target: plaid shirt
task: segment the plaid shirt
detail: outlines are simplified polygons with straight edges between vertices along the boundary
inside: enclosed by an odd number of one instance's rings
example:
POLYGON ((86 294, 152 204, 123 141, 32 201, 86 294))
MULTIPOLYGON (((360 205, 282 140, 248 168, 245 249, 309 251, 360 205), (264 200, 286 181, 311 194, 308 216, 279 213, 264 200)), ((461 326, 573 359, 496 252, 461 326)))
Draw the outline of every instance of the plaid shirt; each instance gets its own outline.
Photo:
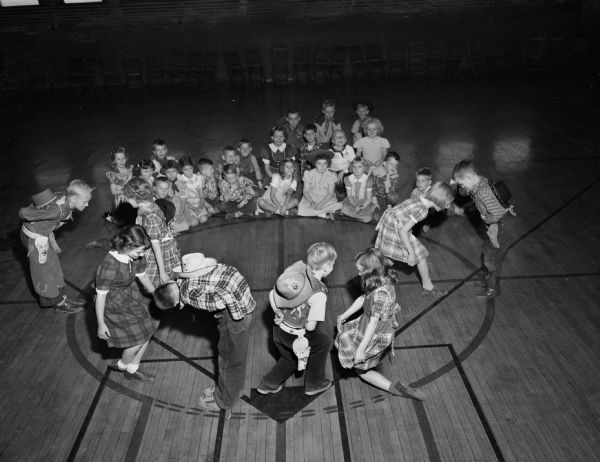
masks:
POLYGON ((487 224, 491 224, 496 223, 501 220, 508 210, 503 207, 495 196, 490 186, 490 181, 481 175, 479 182, 470 193, 473 199, 477 209, 481 215, 483 220, 487 224))
POLYGON ((193 307, 211 312, 221 311, 227 308, 234 320, 241 320, 245 315, 250 313, 254 310, 256 303, 252 296, 247 282, 237 269, 225 264, 217 264, 211 271, 188 279, 184 279, 180 287, 180 297, 181 301, 193 307))

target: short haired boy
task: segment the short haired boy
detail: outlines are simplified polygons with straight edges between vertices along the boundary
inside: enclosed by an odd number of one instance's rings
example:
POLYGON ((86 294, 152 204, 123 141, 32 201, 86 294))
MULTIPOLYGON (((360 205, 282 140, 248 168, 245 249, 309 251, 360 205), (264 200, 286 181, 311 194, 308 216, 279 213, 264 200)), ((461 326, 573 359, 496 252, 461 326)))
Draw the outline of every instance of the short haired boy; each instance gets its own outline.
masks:
POLYGON ((166 164, 168 160, 176 160, 174 156, 168 155, 168 149, 167 144, 164 140, 160 139, 155 139, 152 144, 153 152, 152 158, 151 158, 154 169, 154 176, 164 176, 165 172, 166 164))
POLYGON ((212 160, 205 158, 201 158, 198 162, 198 172, 203 178, 203 192, 207 209, 210 214, 216 214, 221 212, 220 208, 218 182, 216 177, 215 177, 213 164, 212 160))
MULTIPOLYGON (((218 369, 216 387, 206 389, 199 401, 198 406, 206 410, 217 411, 221 409, 229 410, 237 404, 244 385, 246 369, 250 329, 256 304, 247 282, 237 269, 226 264, 218 263, 215 259, 207 258, 201 253, 186 254, 182 259, 182 266, 174 270, 180 280, 179 295, 180 301, 194 308, 211 312, 217 320, 219 335, 217 348, 218 354, 218 369)), ((175 298, 170 304, 174 305, 179 301, 175 298)))
POLYGON ((31 280, 38 297, 40 308, 49 308, 54 307, 55 311, 67 313, 76 313, 82 311, 85 299, 70 298, 64 292, 65 282, 58 254, 62 251, 55 240, 54 231, 72 219, 73 210, 83 211, 88 205, 94 189, 81 180, 72 180, 64 193, 57 194, 48 189, 32 196, 32 204, 19 210, 19 216, 23 222, 21 228, 21 239, 27 250, 31 280))
POLYGON ((290 106, 286 112, 286 116, 279 120, 276 125, 284 127, 286 130, 287 135, 286 144, 293 146, 295 149, 299 149, 303 143, 303 132, 304 126, 301 122, 301 117, 299 108, 295 106, 290 106))
POLYGON ((332 383, 325 375, 326 360, 332 345, 332 337, 325 332, 324 326, 327 296, 327 288, 321 280, 332 272, 338 254, 330 243, 319 242, 310 246, 307 251, 307 263, 299 261, 288 267, 278 279, 274 289, 269 294, 270 303, 275 315, 273 330, 274 343, 280 355, 276 364, 263 378, 256 390, 263 395, 281 391, 283 382, 298 368, 298 362, 293 345, 297 338, 304 337, 308 340, 310 351, 306 365, 305 380, 305 394, 310 396, 318 394, 330 388, 332 383))
POLYGON ((486 234, 483 240, 481 252, 483 279, 482 290, 477 294, 477 298, 490 299, 500 294, 499 279, 501 272, 501 267, 507 248, 510 231, 510 222, 504 218, 508 212, 514 216, 514 211, 501 205, 499 201, 493 193, 489 179, 478 174, 472 162, 464 160, 457 163, 453 170, 452 179, 469 193, 482 219, 486 229, 486 234))
POLYGON ((387 153, 381 166, 373 168, 371 172, 373 180, 373 196, 372 200, 375 207, 373 214, 373 220, 378 221, 386 210, 402 202, 400 195, 401 183, 398 168, 400 158, 398 153, 391 151, 387 153))
POLYGON ((322 104, 322 111, 316 118, 314 122, 317 128, 317 141, 321 143, 330 143, 335 130, 341 130, 341 124, 335 117, 335 103, 331 100, 325 100, 322 104))

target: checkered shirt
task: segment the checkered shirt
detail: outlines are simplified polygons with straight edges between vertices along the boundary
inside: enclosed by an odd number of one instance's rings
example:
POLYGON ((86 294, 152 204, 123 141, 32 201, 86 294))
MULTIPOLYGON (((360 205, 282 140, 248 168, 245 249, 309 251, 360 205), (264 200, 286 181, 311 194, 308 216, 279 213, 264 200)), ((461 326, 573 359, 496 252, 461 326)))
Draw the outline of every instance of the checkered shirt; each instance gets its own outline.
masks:
POLYGON ((501 220, 508 210, 503 207, 495 196, 490 185, 490 180, 482 176, 479 182, 470 193, 473 199, 477 209, 481 215, 483 220, 487 224, 491 224, 496 223, 501 220))
POLYGON ((213 312, 228 309, 233 320, 241 320, 245 315, 250 313, 254 310, 256 303, 252 296, 247 282, 237 269, 225 264, 217 264, 212 271, 192 278, 184 279, 180 287, 180 298, 182 302, 195 308, 213 312))

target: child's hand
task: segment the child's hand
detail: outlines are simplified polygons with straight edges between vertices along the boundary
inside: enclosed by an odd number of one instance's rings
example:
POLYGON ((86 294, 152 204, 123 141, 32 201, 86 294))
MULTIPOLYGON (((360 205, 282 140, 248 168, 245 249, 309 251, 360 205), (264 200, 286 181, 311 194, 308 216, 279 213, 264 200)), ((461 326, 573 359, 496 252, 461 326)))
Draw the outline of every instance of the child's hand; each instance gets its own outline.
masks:
POLYGON ((356 350, 354 358, 354 363, 357 364, 362 362, 366 359, 366 355, 363 349, 360 348, 356 350))
POLYGON ((244 199, 238 203, 237 208, 241 208, 240 209, 246 205, 248 201, 245 199, 244 199))
POLYGON ((275 316, 274 321, 275 325, 280 325, 283 321, 284 317, 282 311, 280 310, 275 310, 275 316))
POLYGON ((167 274, 163 271, 161 272, 159 272, 159 281, 162 286, 171 280, 167 274))
POLYGON ((106 325, 103 323, 98 325, 98 327, 97 336, 101 339, 106 340, 110 338, 111 337, 110 332, 106 325))
POLYGON ((512 216, 516 216, 517 215, 515 209, 514 210, 514 205, 510 205, 508 209, 508 211, 512 216))

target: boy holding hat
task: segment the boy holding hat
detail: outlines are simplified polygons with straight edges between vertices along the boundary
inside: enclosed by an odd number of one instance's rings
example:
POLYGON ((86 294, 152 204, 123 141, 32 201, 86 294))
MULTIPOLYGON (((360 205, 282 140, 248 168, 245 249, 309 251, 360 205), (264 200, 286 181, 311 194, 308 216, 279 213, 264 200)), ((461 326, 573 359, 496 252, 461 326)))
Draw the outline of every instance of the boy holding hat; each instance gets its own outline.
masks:
POLYGON ((68 220, 72 219, 72 210, 82 211, 87 207, 92 196, 93 188, 81 180, 72 180, 64 193, 56 194, 48 189, 32 196, 32 205, 19 209, 19 215, 23 223, 21 229, 21 239, 27 250, 31 277, 34 288, 39 298, 40 308, 52 308, 63 313, 76 313, 82 311, 86 300, 67 297, 64 293, 65 282, 58 255, 61 251, 54 236, 54 231, 59 228, 68 220))
POLYGON ((307 264, 301 261, 295 263, 286 269, 278 279, 274 288, 269 295, 270 303, 275 315, 273 331, 274 342, 280 354, 277 363, 263 378, 256 390, 262 394, 278 393, 282 388, 282 384, 296 369, 298 364, 297 351, 294 344, 300 338, 306 337, 310 350, 307 365, 300 363, 299 370, 306 368, 305 379, 305 395, 316 395, 330 388, 333 382, 325 378, 326 361, 332 344, 331 337, 323 331, 322 324, 325 319, 325 313, 327 297, 327 288, 321 280, 332 272, 337 256, 335 249, 330 244, 321 242, 311 245, 307 251, 307 264))
POLYGON ((193 253, 182 256, 182 266, 174 269, 176 276, 180 278, 179 293, 174 293, 171 302, 174 306, 180 301, 195 308, 212 312, 217 320, 219 332, 218 351, 218 376, 216 387, 205 390, 198 403, 201 408, 212 411, 229 410, 238 402, 244 384, 249 340, 249 331, 252 323, 253 313, 256 303, 252 296, 247 282, 237 269, 228 265, 219 263, 214 259, 205 257, 202 253, 193 253))

